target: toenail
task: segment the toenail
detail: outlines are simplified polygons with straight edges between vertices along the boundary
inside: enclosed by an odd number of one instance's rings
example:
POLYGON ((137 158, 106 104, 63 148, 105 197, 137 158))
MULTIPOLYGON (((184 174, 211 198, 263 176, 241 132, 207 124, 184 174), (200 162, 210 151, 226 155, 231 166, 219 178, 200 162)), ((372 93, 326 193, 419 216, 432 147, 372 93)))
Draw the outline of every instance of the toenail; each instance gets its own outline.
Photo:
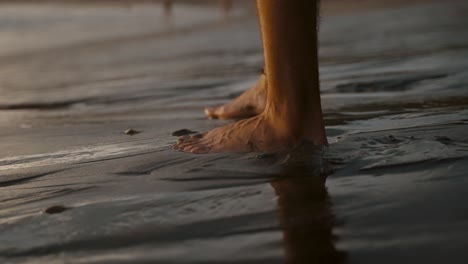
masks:
POLYGON ((198 154, 206 154, 210 152, 211 148, 207 147, 198 147, 200 148, 196 148, 192 149, 191 153, 198 154))

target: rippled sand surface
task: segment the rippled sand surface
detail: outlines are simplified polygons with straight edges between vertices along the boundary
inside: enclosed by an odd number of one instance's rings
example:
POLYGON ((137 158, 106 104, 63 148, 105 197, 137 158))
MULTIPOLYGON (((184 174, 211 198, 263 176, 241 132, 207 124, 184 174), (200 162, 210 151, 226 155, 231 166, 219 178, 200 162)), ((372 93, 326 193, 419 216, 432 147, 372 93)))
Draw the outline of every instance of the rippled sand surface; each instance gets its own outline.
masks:
POLYGON ((290 154, 209 155, 198 156, 171 151, 172 132, 184 128, 202 131, 221 125, 227 121, 205 120, 203 106, 226 102, 254 83, 263 64, 255 11, 245 5, 237 6, 227 18, 220 14, 217 6, 176 5, 172 17, 166 17, 158 5, 117 6, 2 4, 0 13, 0 263, 423 263, 465 263, 468 220, 467 190, 468 184, 468 3, 461 1, 430 1, 357 12, 324 13, 322 18, 320 55, 323 100, 330 146, 327 150, 302 146, 290 154), (142 132, 133 136, 122 133, 129 128, 142 132))

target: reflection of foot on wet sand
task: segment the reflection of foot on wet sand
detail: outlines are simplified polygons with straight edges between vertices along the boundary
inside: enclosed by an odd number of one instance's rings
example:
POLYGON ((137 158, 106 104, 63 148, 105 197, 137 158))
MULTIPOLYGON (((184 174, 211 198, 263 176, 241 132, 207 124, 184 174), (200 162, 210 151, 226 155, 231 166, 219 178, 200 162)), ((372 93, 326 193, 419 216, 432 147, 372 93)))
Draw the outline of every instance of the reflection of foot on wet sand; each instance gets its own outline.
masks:
POLYGON ((278 197, 278 213, 279 219, 283 233, 283 241, 285 248, 286 259, 284 263, 291 264, 301 264, 318 263, 339 264, 346 263, 347 255, 336 248, 336 243, 337 237, 332 233, 336 225, 336 220, 331 207, 332 205, 325 184, 326 176, 311 174, 309 168, 302 163, 300 166, 287 168, 284 174, 276 180, 271 183, 278 197))
POLYGON ((266 102, 266 78, 264 74, 262 74, 257 84, 230 102, 224 105, 215 107, 207 107, 205 110, 206 115, 210 118, 217 119, 224 119, 247 118, 252 117, 260 114, 264 111, 266 102))

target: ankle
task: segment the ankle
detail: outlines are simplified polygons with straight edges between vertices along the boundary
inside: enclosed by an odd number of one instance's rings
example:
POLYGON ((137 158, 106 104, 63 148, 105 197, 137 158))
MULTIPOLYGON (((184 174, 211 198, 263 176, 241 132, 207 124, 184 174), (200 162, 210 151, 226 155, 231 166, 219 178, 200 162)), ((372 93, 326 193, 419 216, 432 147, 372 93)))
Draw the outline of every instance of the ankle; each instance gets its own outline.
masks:
POLYGON ((276 111, 271 108, 267 108, 262 114, 269 124, 272 130, 276 135, 279 138, 296 143, 300 141, 303 133, 302 131, 302 127, 299 121, 293 115, 288 117, 276 111))
POLYGON ((256 86, 260 91, 266 95, 267 91, 267 79, 266 75, 262 70, 262 74, 260 76, 259 80, 257 82, 256 86))
POLYGON ((328 145, 328 144, 324 127, 324 123, 320 111, 312 113, 305 113, 293 112, 298 109, 290 109, 281 111, 272 107, 267 107, 262 115, 271 125, 278 137, 285 139, 295 144, 305 140, 311 142, 315 145, 328 145))

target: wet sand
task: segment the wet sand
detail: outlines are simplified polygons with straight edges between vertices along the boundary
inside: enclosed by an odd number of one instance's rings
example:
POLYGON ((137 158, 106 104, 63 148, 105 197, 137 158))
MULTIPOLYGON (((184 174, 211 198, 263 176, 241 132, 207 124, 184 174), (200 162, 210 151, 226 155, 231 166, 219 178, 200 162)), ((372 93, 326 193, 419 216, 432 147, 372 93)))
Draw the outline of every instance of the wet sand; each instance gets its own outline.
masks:
POLYGON ((468 6, 465 1, 437 1, 378 8, 368 12, 338 12, 322 18, 320 57, 323 101, 330 144, 329 149, 314 149, 304 146, 288 154, 205 155, 198 156, 171 151, 172 132, 182 129, 204 131, 230 121, 205 120, 203 106, 226 102, 254 83, 263 63, 262 54, 254 11, 239 5, 228 18, 220 14, 217 6, 178 5, 171 18, 164 17, 159 6, 139 5, 130 9, 119 6, 60 6, 27 4, 2 6, 0 12, 0 263, 349 263, 465 263, 468 207, 464 202, 468 185, 468 111, 466 106, 468 101, 468 6), (131 136, 123 133, 128 129, 142 132, 131 136))

